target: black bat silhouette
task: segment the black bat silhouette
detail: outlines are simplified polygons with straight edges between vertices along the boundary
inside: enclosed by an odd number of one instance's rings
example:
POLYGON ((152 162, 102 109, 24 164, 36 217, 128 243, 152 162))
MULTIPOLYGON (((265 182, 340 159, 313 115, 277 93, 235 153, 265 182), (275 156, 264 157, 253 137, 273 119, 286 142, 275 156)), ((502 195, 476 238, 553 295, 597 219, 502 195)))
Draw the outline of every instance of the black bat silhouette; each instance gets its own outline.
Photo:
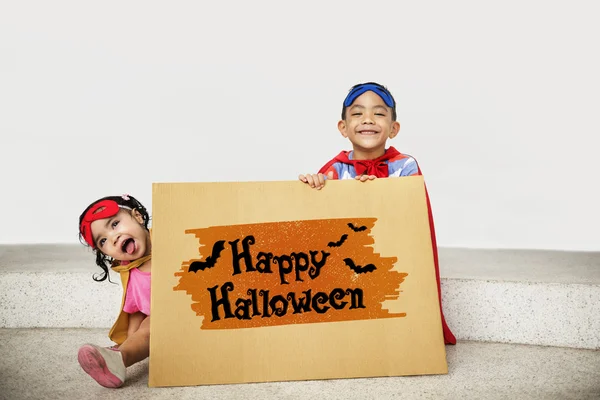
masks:
POLYGON ((358 232, 366 230, 367 228, 368 227, 364 226, 357 227, 351 223, 348 223, 348 225, 354 232, 358 232))
POLYGON ((361 273, 365 273, 374 271, 377 267, 373 264, 368 264, 363 267, 359 265, 355 265, 354 261, 353 260, 349 258, 345 258, 344 261, 346 264, 348 266, 355 272, 359 274, 361 273))
POLYGON ((346 240, 348 236, 347 234, 343 234, 338 242, 329 242, 328 245, 330 247, 340 247, 346 240))
POLYGON ((225 240, 221 240, 214 243, 211 256, 206 257, 205 261, 195 261, 191 263, 189 267, 188 272, 197 272, 198 270, 202 270, 214 267, 216 263, 220 256, 221 251, 224 250, 224 246, 225 240))

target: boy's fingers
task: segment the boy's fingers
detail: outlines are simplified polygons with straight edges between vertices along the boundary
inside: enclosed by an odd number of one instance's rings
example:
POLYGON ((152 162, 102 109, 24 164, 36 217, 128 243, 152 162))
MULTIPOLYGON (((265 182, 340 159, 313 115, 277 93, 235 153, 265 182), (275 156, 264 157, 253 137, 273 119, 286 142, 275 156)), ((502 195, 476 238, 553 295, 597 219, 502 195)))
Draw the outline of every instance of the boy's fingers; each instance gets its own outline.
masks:
POLYGON ((360 181, 363 182, 364 182, 368 180, 373 180, 377 178, 375 175, 359 175, 361 176, 356 176, 355 180, 356 179, 360 181))
POLYGON ((327 178, 332 180, 333 176, 333 172, 330 171, 327 176, 321 173, 315 174, 308 174, 304 175, 300 174, 298 177, 301 181, 309 185, 313 188, 321 189, 325 184, 327 178))
POLYGON ((318 181, 317 182, 319 187, 323 187, 323 186, 325 183, 325 176, 321 173, 317 175, 318 179, 318 181))

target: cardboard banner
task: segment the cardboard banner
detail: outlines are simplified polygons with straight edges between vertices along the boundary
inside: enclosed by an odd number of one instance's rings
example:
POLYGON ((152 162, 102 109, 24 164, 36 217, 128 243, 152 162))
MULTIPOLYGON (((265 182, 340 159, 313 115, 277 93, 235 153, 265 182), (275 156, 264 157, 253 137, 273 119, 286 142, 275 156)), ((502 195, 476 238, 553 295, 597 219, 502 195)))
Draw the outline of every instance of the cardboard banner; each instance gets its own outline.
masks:
POLYGON ((365 183, 353 181, 330 181, 321 192, 299 182, 188 183, 154 183, 153 188, 153 248, 150 362, 149 386, 169 386, 448 373, 443 339, 423 181, 422 176, 398 179, 381 179, 365 183))

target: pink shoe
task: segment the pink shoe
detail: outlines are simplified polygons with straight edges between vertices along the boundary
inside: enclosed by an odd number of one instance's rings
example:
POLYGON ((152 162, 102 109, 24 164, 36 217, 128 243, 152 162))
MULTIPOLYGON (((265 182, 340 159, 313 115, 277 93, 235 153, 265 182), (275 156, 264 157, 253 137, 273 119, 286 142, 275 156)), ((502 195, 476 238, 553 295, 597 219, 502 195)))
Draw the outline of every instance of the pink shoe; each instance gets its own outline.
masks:
POLYGON ((118 388, 124 384, 126 373, 126 369, 120 351, 108 348, 104 348, 91 344, 85 344, 78 350, 78 360, 83 370, 87 373, 102 386, 109 388, 118 388))

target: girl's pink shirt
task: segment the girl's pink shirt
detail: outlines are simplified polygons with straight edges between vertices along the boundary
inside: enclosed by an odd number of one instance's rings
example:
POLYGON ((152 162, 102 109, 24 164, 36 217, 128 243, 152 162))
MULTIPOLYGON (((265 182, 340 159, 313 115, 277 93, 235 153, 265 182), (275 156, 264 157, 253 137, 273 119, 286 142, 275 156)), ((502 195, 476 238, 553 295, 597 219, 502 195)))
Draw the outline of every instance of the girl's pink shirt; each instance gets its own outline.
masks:
POLYGON ((141 312, 149 317, 150 314, 150 304, 151 282, 151 272, 143 272, 136 268, 131 268, 130 273, 123 311, 132 314, 137 312, 141 312))

